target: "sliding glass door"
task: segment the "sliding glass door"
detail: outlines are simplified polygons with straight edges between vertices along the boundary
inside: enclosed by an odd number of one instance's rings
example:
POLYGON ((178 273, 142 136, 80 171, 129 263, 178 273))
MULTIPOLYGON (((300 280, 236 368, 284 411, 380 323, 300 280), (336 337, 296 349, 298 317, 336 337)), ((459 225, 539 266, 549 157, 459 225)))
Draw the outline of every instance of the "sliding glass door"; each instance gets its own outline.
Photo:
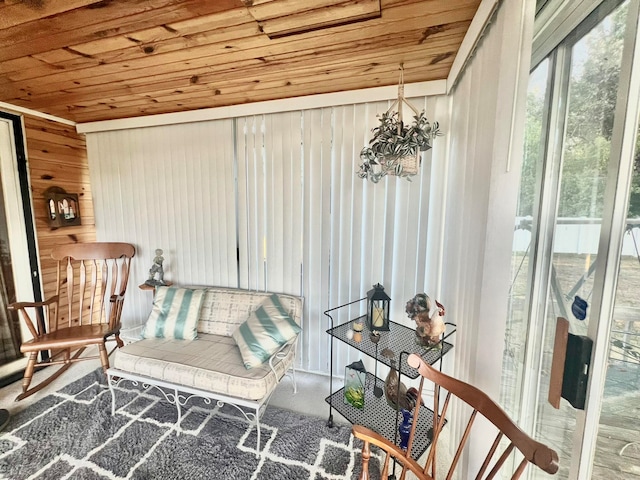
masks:
MULTIPOLYGON (((628 174, 633 163, 638 167, 638 152, 631 147, 637 140, 638 101, 635 84, 634 62, 638 17, 638 0, 604 3, 568 36, 532 72, 530 77, 525 147, 518 219, 514 237, 510 310, 504 361, 503 402, 537 438, 559 451, 561 468, 557 478, 640 478, 637 467, 640 449, 636 441, 640 436, 640 372, 638 368, 640 320, 640 255, 639 250, 640 178, 628 174), (556 321, 559 316, 570 320, 570 333, 590 337, 594 342, 585 410, 577 410, 564 399, 557 411, 547 400, 556 321)), ((546 477, 532 471, 532 477, 546 477)))
POLYGON ((0 385, 20 377, 26 363, 26 359, 19 351, 21 341, 28 340, 31 336, 23 322, 19 321, 16 313, 8 310, 6 305, 17 300, 26 301, 40 299, 39 278, 36 252, 30 248, 34 235, 25 155, 23 148, 21 119, 17 116, 0 112, 0 385))
POLYGON ((16 301, 16 297, 11 254, 9 246, 9 237, 5 207, 3 188, 0 180, 0 366, 8 364, 16 360, 22 356, 19 349, 22 340, 19 321, 16 312, 8 310, 7 306, 11 303, 16 301))
MULTIPOLYGON (((615 297, 615 306, 610 327, 610 348, 607 361, 606 373, 593 470, 593 478, 623 479, 627 480, 640 479, 640 148, 635 149, 634 162, 630 200, 628 206, 615 297)), ((640 147, 640 131, 636 136, 640 147)))

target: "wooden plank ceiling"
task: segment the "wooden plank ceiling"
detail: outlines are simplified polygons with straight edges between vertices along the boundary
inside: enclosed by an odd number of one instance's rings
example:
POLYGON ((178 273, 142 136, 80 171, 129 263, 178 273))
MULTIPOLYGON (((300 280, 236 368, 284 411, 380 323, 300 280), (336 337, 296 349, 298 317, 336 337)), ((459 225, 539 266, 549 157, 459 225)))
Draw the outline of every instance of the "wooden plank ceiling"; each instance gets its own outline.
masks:
POLYGON ((79 122, 86 122, 189 110, 397 84, 402 62, 405 83, 444 79, 481 0, 63 0, 0 0, 0 101, 79 122))

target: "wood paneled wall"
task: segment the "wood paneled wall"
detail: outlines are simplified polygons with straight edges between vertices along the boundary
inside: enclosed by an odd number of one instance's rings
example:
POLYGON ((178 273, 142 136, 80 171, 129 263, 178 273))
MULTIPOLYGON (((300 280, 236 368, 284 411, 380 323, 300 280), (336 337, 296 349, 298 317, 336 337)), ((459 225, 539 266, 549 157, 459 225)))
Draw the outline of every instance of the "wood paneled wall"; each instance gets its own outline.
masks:
POLYGON ((24 119, 27 153, 36 233, 39 250, 44 299, 55 293, 56 262, 50 258, 53 245, 80 242, 96 241, 93 203, 89 175, 86 147, 84 135, 78 134, 72 126, 31 116, 25 114, 24 119), (57 228, 50 227, 47 220, 47 207, 44 200, 44 191, 52 186, 61 187, 69 193, 77 193, 79 197, 79 207, 82 225, 57 228))

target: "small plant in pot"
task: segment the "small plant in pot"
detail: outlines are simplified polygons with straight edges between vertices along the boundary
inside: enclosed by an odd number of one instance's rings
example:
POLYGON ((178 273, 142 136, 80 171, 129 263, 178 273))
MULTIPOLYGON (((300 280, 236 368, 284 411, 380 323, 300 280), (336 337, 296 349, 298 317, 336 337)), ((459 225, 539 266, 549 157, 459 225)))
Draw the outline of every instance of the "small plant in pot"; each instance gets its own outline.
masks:
POLYGON ((380 179, 389 174, 400 176, 408 179, 417 173, 418 156, 420 152, 429 150, 433 139, 440 134, 438 122, 429 123, 424 111, 413 116, 413 123, 406 125, 397 111, 388 111, 381 115, 379 119, 380 125, 372 130, 373 136, 368 147, 363 148, 360 154, 362 163, 358 172, 359 177, 377 183, 380 179), (416 168, 406 168, 402 160, 410 157, 416 168))

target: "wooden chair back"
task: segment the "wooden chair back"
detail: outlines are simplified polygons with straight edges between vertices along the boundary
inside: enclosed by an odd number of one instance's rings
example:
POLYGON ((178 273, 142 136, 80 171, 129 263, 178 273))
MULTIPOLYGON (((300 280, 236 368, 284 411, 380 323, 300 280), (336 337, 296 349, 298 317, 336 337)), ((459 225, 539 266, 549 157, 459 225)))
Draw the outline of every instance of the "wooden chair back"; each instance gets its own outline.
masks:
MULTIPOLYGON (((417 421, 413 422, 406 451, 402 450, 391 442, 365 427, 357 425, 353 426, 353 435, 364 442, 362 450, 362 467, 361 480, 369 479, 368 467, 371 456, 370 445, 377 445, 384 453, 381 479, 387 479, 392 461, 396 460, 400 469, 400 480, 404 479, 409 470, 420 480, 432 480, 436 478, 436 470, 438 449, 445 448, 438 444, 453 397, 469 405, 470 412, 464 432, 458 442, 445 478, 452 479, 472 432, 478 414, 495 426, 495 438, 486 440, 487 454, 478 471, 469 474, 468 478, 482 479, 503 478, 497 475, 515 464, 515 468, 508 478, 519 479, 530 462, 551 475, 558 471, 558 455, 554 450, 535 440, 521 430, 497 404, 485 393, 473 386, 444 374, 423 361, 420 356, 413 354, 408 357, 408 364, 417 369, 421 375, 419 393, 421 399, 426 380, 432 382, 434 387, 433 404, 434 422, 431 444, 426 454, 422 458, 425 463, 419 463, 412 458, 411 454, 417 421), (514 464, 509 460, 514 456, 514 464)), ((419 418, 421 405, 417 402, 413 417, 419 418)))
POLYGON ((135 252, 133 245, 125 243, 99 242, 95 243, 81 243, 55 246, 52 251, 52 258, 57 260, 56 296, 58 296, 58 303, 49 326, 51 332, 60 328, 91 324, 108 323, 112 330, 119 329, 124 296, 127 286, 131 260, 135 252))
POLYGON ((22 392, 15 400, 21 400, 41 390, 57 378, 75 362, 99 358, 104 372, 109 368, 109 353, 106 349, 106 341, 112 338, 116 341, 116 347, 122 347, 124 343, 120 338, 120 321, 131 261, 136 249, 129 243, 92 243, 64 245, 53 247, 52 256, 57 261, 56 278, 56 294, 40 302, 15 302, 8 307, 17 311, 34 338, 21 342, 20 351, 28 356, 22 384, 22 392), (35 386, 31 386, 35 369, 61 364, 59 369, 52 371, 35 386), (83 355, 86 348, 95 346, 98 350, 98 356, 83 355))

